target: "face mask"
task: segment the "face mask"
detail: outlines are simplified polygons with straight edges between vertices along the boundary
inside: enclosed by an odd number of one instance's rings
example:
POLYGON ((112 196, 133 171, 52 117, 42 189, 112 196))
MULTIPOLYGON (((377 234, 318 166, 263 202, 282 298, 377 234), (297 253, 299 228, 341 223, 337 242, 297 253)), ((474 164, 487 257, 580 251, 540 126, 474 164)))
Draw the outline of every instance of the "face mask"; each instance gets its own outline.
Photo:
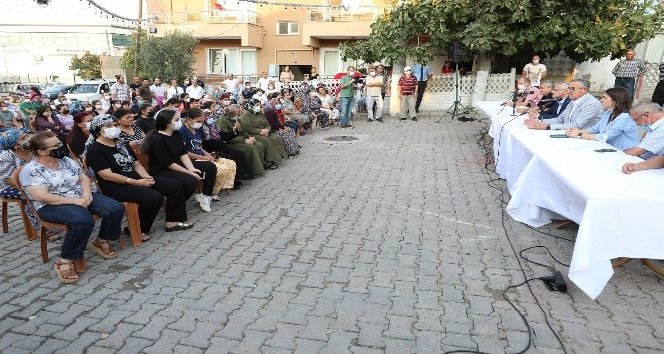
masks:
POLYGON ((251 89, 251 87, 249 86, 245 86, 245 90, 247 90, 247 91, 251 89))
POLYGON ((69 110, 63 110, 62 114, 65 115, 69 114, 69 110))
POLYGON ((262 93, 261 92, 257 92, 256 95, 260 97, 261 95, 262 97, 262 93))
POLYGON ((29 150, 29 141, 27 141, 21 144, 21 149, 25 150, 29 150))
POLYGON ((48 155, 57 159, 62 159, 68 155, 68 153, 67 148, 63 145, 59 147, 50 151, 48 155))
POLYGON ((93 110, 92 107, 87 107, 86 106, 85 111, 90 112, 93 110))
POLYGON ((56 109, 56 105, 50 105, 51 110, 52 109, 56 109))
POLYGON ((257 114, 260 112, 261 108, 259 107, 253 107, 253 111, 256 115, 257 114))
POLYGON ((31 102, 30 101, 29 97, 28 99, 24 99, 23 102, 27 103, 31 102))
POLYGON ((148 117, 154 117, 156 113, 153 111, 152 111, 148 113, 148 117))
POLYGON ((105 129, 103 133, 103 136, 110 139, 115 139, 119 137, 121 132, 120 128, 118 127, 110 127, 105 129))
POLYGON ((85 125, 85 129, 88 130, 89 130, 91 126, 91 122, 86 122, 85 125))
POLYGON ((190 98, 187 98, 183 101, 187 102, 190 102, 190 98))
POLYGON ((114 104, 114 107, 117 108, 121 108, 122 105, 120 104, 114 104))
POLYGON ((532 62, 534 64, 538 64, 540 60, 538 59, 533 59, 532 62))
POLYGON ((526 88, 526 86, 522 84, 519 84, 518 87, 519 91, 524 91, 526 88))
POLYGON ((355 72, 353 71, 349 71, 348 74, 350 76, 354 76, 355 72))
POLYGON ((97 110, 101 110, 102 109, 102 105, 95 105, 95 109, 97 110))
POLYGON ((104 98, 105 99, 107 100, 111 98, 110 97, 109 95, 105 95, 104 98))
POLYGON ((2 107, 2 111, 8 111, 8 107, 2 107))
POLYGON ((281 110, 282 106, 281 108, 281 105, 275 105, 275 110, 281 110))
POLYGON ((227 106, 230 105, 231 102, 228 100, 224 100, 223 103, 223 105, 227 106))
POLYGON ((215 123, 215 119, 214 118, 211 118, 207 119, 206 123, 209 125, 211 125, 215 123))
POLYGON ((138 106, 143 105, 143 101, 139 100, 138 102, 137 100, 137 105, 140 105, 138 106))
POLYGON ((174 123, 173 124, 173 129, 175 130, 179 130, 182 126, 182 122, 179 120, 178 120, 174 123))
POLYGON ((46 111, 44 112, 44 116, 51 116, 52 112, 46 111))
POLYGON ((191 126, 195 129, 200 129, 203 125, 203 123, 198 122, 196 123, 195 123, 191 126))
POLYGON ((376 72, 372 72, 369 74, 373 77, 377 76, 376 75, 376 72))

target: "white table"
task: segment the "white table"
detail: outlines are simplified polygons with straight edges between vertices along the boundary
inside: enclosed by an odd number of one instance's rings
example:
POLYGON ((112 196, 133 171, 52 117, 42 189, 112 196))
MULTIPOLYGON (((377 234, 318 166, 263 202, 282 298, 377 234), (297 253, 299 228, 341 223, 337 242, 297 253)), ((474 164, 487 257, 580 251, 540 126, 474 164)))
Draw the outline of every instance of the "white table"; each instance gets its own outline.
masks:
POLYGON ((546 225, 553 219, 566 218, 580 224, 568 275, 570 279, 589 296, 594 299, 599 295, 613 273, 611 259, 620 257, 664 259, 664 223, 660 222, 661 209, 664 204, 664 170, 641 171, 631 175, 622 174, 621 168, 624 163, 642 160, 621 152, 599 153, 593 150, 612 147, 603 142, 569 138, 550 138, 550 134, 562 134, 562 131, 535 131, 524 128, 522 116, 511 122, 511 110, 498 114, 500 102, 481 102, 476 105, 492 118, 491 135, 494 139, 494 156, 499 155, 495 170, 506 180, 512 197, 506 211, 516 220, 535 227, 546 225))

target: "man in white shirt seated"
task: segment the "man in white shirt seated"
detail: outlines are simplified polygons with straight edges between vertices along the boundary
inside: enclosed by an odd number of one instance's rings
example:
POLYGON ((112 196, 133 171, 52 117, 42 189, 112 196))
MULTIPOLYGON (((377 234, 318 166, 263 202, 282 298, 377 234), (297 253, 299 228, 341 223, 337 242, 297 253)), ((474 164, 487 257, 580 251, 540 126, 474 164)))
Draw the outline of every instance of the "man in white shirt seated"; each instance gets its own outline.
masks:
POLYGON ((624 150, 624 153, 635 156, 639 156, 644 159, 649 159, 664 151, 664 118, 664 109, 656 103, 650 102, 644 102, 636 105, 630 111, 630 116, 635 120, 636 124, 641 126, 645 130, 645 134, 642 138, 638 146, 624 150))
POLYGON ((174 79, 171 82, 170 86, 167 91, 166 96, 167 99, 174 98, 179 98, 182 93, 184 93, 184 92, 183 88, 178 85, 178 81, 174 79))
POLYGON ((564 130, 570 127, 574 127, 580 130, 588 129, 595 125, 600 119, 603 112, 601 103, 593 96, 589 93, 590 83, 587 79, 576 79, 571 81, 568 85, 569 98, 571 98, 573 102, 569 104, 561 114, 554 118, 546 119, 542 121, 535 119, 529 118, 525 120, 525 124, 529 129, 544 130, 564 130))
POLYGON ((264 91, 262 92, 267 92, 268 88, 268 85, 272 82, 274 83, 276 80, 268 78, 268 76, 266 72, 262 72, 261 77, 258 79, 256 84, 258 88, 259 88, 264 91))
POLYGON ((190 98, 197 100, 200 100, 205 94, 205 90, 200 86, 195 83, 197 82, 192 82, 186 89, 186 93, 189 94, 190 98))
POLYGON ((233 99, 237 100, 238 98, 238 89, 240 85, 240 80, 235 78, 234 78, 233 74, 227 74, 227 79, 222 82, 222 87, 224 87, 226 91, 226 92, 230 93, 233 97, 233 99))

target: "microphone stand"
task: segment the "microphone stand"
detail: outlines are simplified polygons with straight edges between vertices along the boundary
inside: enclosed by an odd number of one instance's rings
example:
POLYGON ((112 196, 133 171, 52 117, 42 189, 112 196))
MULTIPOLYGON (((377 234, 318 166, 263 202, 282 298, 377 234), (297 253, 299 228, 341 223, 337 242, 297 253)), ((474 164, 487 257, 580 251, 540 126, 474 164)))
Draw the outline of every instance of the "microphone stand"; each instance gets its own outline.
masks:
POLYGON ((511 116, 516 116, 516 110, 515 112, 516 106, 516 102, 518 98, 518 91, 514 91, 516 92, 513 92, 512 101, 511 99, 512 105, 512 112, 511 116))

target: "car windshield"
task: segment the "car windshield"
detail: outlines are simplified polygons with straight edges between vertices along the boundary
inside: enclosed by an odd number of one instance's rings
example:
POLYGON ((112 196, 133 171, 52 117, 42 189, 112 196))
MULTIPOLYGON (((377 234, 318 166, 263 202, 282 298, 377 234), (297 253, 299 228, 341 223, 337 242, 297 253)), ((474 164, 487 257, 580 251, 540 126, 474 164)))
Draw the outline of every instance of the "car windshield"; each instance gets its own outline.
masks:
POLYGON ((29 92, 30 92, 31 87, 35 86, 36 87, 41 91, 45 88, 41 85, 25 84, 22 85, 18 85, 17 89, 20 91, 28 93, 29 92))
POLYGON ((98 84, 78 84, 73 86, 69 93, 74 94, 83 94, 96 93, 98 84))
POLYGON ((65 89, 68 86, 64 85, 56 85, 58 86, 53 86, 45 90, 43 93, 49 94, 53 94, 58 93, 65 89))

